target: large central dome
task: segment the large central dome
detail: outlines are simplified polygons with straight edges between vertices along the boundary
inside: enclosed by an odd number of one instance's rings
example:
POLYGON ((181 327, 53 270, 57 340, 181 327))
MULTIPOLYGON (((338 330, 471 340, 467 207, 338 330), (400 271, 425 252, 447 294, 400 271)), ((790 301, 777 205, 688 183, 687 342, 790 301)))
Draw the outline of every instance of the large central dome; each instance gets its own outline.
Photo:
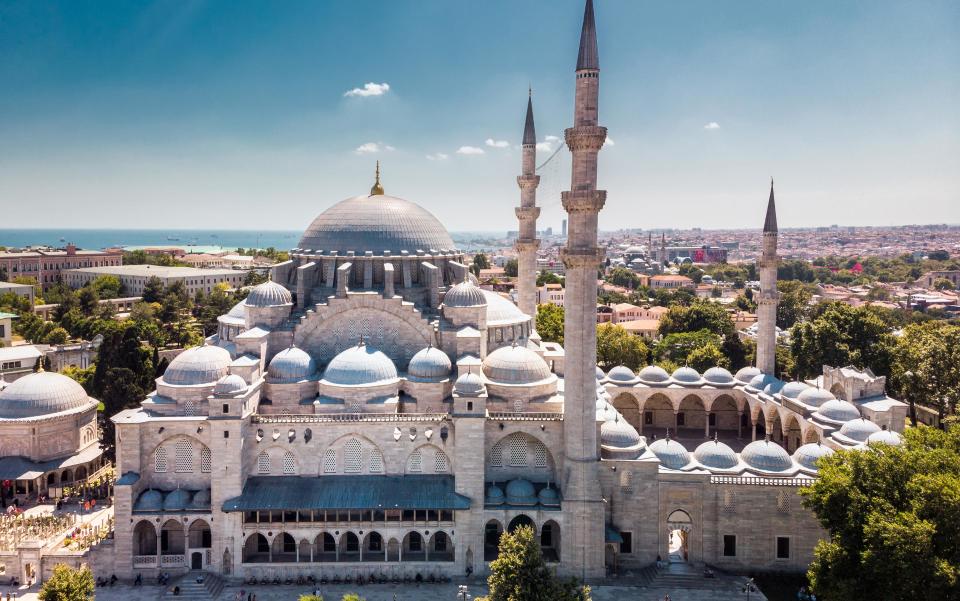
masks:
POLYGON ((431 213, 414 203, 395 197, 378 194, 349 198, 334 205, 315 218, 305 232, 299 243, 299 248, 328 253, 335 251, 344 256, 351 251, 360 256, 369 250, 378 255, 387 250, 396 255, 405 250, 413 254, 418 250, 454 250, 454 244, 446 229, 431 213))

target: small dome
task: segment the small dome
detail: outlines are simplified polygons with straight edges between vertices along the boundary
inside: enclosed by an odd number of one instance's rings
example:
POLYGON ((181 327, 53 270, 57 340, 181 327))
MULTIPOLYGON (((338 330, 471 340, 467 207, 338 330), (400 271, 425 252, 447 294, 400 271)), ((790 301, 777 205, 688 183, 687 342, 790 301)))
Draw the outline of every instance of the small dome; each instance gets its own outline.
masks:
POLYGON ((357 345, 349 348, 336 355, 329 363, 324 374, 324 380, 334 385, 351 386, 384 384, 395 380, 399 377, 396 368, 388 356, 376 349, 361 342, 357 345))
POLYGON ((17 419, 35 417, 83 408, 91 405, 92 401, 81 385, 72 379, 59 373, 41 371, 23 376, 6 386, 0 393, 0 418, 17 419))
POLYGON ((704 372, 703 377, 704 380, 711 384, 734 384, 734 379, 731 373, 723 367, 716 366, 710 368, 704 372))
POLYGON ((804 390, 796 397, 798 401, 806 405, 814 407, 819 407, 827 402, 835 399, 834 395, 827 390, 820 388, 809 387, 804 390))
POLYGON ((735 378, 737 381, 746 384, 750 382, 754 377, 761 374, 761 372, 757 367, 753 366, 749 366, 742 368, 736 373, 735 378))
POLYGON ((849 439, 862 443, 866 442, 871 435, 881 431, 880 426, 862 417, 859 419, 854 419, 847 422, 840 429, 839 434, 849 439))
POLYGON ((211 494, 210 489, 203 489, 194 494, 189 506, 192 509, 210 509, 211 503, 211 494))
POLYGON ((214 383, 226 374, 231 360, 229 352, 223 348, 208 345, 190 348, 175 357, 168 366, 162 378, 164 383, 170 385, 198 385, 214 383))
POLYGON ((816 471, 818 468, 816 464, 818 459, 834 454, 833 450, 825 445, 818 443, 809 443, 799 447, 793 454, 793 458, 798 464, 807 469, 816 471))
POLYGON ((514 345, 499 348, 485 357, 483 364, 483 371, 487 378, 494 383, 511 384, 530 384, 537 383, 551 378, 552 374, 548 365, 539 355, 524 346, 514 345))
POLYGON ((291 346, 278 352, 271 360, 268 367, 268 380, 273 383, 290 383, 297 382, 314 377, 317 371, 315 362, 309 354, 299 348, 291 346))
POLYGON ((167 494, 163 502, 163 511, 182 511, 187 509, 190 505, 192 494, 187 490, 179 488, 167 494))
POLYGON ((670 377, 668 373, 661 367, 654 365, 650 365, 641 369, 638 375, 640 380, 646 383, 667 383, 670 377))
POLYGON ((158 491, 153 489, 149 489, 141 493, 134 506, 134 510, 139 511, 161 511, 163 508, 163 495, 158 491))
POLYGON ((768 395, 772 396, 780 392, 784 386, 784 382, 775 378, 774 380, 766 384, 763 389, 763 392, 768 395))
POLYGON ((765 392, 769 389, 774 389, 770 386, 783 383, 773 375, 760 373, 752 378, 747 385, 747 389, 757 392, 765 392))
POLYGON ((245 318, 246 314, 245 305, 246 300, 241 300, 233 306, 230 310, 226 315, 233 318, 245 318))
POLYGON ((893 446, 899 446, 903 444, 903 439, 901 435, 890 430, 880 430, 869 435, 867 439, 867 445, 886 444, 893 446))
POLYGON ((481 395, 484 391, 484 382, 480 376, 471 372, 469 372, 460 376, 456 381, 454 387, 454 391, 460 395, 469 396, 481 395))
POLYGON ((537 505, 537 496, 533 485, 530 481, 523 479, 515 479, 507 483, 506 490, 506 500, 509 505, 537 505))
POLYGON ((559 495, 556 489, 550 486, 542 488, 538 495, 538 499, 541 505, 548 507, 556 507, 560 505, 559 495))
POLYGON ((596 420, 605 422, 613 421, 619 417, 619 413, 606 401, 602 399, 598 399, 596 406, 596 420))
POLYGON ((452 364, 448 355, 440 349, 430 346, 417 352, 409 362, 407 371, 410 379, 432 380, 441 379, 449 377, 452 368, 452 364))
POLYGON ((292 297, 290 291, 283 286, 271 280, 258 285, 253 288, 245 300, 245 305, 255 307, 268 307, 288 305, 292 303, 292 297))
POLYGON ((610 447, 621 448, 630 448, 635 447, 641 443, 641 438, 634 427, 630 424, 621 416, 618 414, 611 420, 605 421, 601 427, 601 445, 610 447))
POLYGON ((216 382, 213 392, 215 396, 233 396, 247 391, 247 384, 243 377, 236 374, 229 374, 216 382))
POLYGON ((487 309, 487 326, 521 324, 530 321, 531 317, 523 313, 514 303, 495 292, 481 289, 486 299, 487 309))
POLYGON ((476 307, 488 304, 486 298, 481 289, 468 279, 450 288, 446 293, 443 299, 443 304, 447 307, 476 307))
POLYGON ((787 383, 781 388, 780 393, 783 397, 794 399, 798 399, 800 395, 810 388, 807 384, 797 381, 792 381, 787 383))
POLYGON ((596 379, 599 383, 600 380, 604 379, 605 375, 602 369, 598 366, 595 369, 596 379))
POLYGON ((740 453, 741 459, 749 466, 757 470, 769 472, 782 472, 789 471, 793 466, 791 457, 781 446, 774 442, 767 440, 757 440, 747 445, 740 453))
POLYGON ((694 450, 694 458, 703 466, 709 468, 726 470, 734 468, 739 462, 735 452, 727 445, 717 440, 711 440, 701 444, 694 450))
POLYGON ((684 366, 675 370, 671 376, 673 380, 680 384, 687 385, 697 384, 701 383, 701 376, 696 370, 688 366, 684 366))
POLYGON ((631 382, 637 379, 637 375, 628 367, 621 365, 613 368, 610 371, 607 375, 608 380, 615 382, 631 382))
POLYGON ((834 399, 824 402, 813 414, 813 416, 835 422, 845 422, 860 418, 859 410, 853 404, 842 400, 834 399))
POLYGON ((655 441, 649 445, 649 449, 657 456, 660 461, 662 466, 671 469, 678 470, 682 469, 690 463, 690 457, 688 451, 677 441, 667 438, 663 438, 655 441))
POLYGON ((486 490, 485 504, 490 505, 496 505, 498 506, 504 504, 505 500, 504 492, 499 486, 491 485, 486 490))

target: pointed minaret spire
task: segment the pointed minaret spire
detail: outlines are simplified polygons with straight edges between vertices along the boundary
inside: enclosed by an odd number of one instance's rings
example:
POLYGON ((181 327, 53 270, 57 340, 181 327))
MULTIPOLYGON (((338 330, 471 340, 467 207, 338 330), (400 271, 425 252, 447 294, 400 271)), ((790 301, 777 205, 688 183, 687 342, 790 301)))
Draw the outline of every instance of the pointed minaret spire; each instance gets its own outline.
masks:
POLYGON ((523 137, 522 142, 523 145, 536 144, 536 138, 532 102, 532 89, 529 90, 528 100, 523 137))
POLYGON ((593 4, 593 0, 587 0, 584 13, 578 58, 576 70, 599 70, 599 64, 597 40, 593 4))
POLYGON ((774 192, 774 182, 772 176, 771 178, 770 191, 765 221, 763 229, 764 232, 777 232, 778 230, 775 205, 774 192))
MULTIPOLYGON (((519 310, 534 318, 537 312, 536 281, 537 277, 536 266, 537 252, 541 242, 536 236, 536 222, 541 210, 536 205, 536 192, 540 179, 536 172, 536 137, 532 104, 532 87, 528 91, 528 100, 521 149, 521 174, 517 179, 521 192, 520 206, 516 208, 515 213, 518 219, 518 235, 515 245, 518 257, 518 279, 517 284, 519 310)), ((540 340, 534 329, 530 334, 530 340, 540 340)))

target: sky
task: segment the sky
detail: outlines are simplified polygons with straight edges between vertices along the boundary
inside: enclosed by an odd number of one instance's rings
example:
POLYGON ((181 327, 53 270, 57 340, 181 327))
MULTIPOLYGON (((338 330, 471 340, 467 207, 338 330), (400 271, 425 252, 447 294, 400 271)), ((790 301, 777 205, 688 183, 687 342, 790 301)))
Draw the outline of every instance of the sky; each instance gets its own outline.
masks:
MULTIPOLYGON (((532 86, 541 163, 550 156, 572 121, 575 66, 583 0, 202 1, 0 0, 0 201, 3 227, 301 229, 332 203, 369 191, 377 159, 381 160, 385 192, 420 203, 453 231, 514 230, 522 129, 528 86, 532 86)), ((601 75, 600 122, 610 130, 600 157, 599 187, 609 190, 600 228, 754 228, 762 225, 770 177, 775 177, 780 227, 960 223, 960 1, 812 0, 801 2, 596 0, 601 75)), ((542 169, 540 227, 560 227, 559 191, 569 188, 569 157, 565 148, 542 169)))

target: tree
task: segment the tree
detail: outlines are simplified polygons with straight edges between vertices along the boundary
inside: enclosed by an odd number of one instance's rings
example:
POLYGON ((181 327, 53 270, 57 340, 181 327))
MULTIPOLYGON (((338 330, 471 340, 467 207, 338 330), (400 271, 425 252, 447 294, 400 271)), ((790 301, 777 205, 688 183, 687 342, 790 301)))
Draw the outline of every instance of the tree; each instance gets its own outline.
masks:
POLYGON ((810 320, 797 323, 791 331, 791 350, 799 377, 811 377, 821 372, 823 365, 839 366, 852 365, 862 369, 869 367, 879 375, 889 375, 895 341, 890 328, 870 307, 852 307, 843 303, 820 303, 813 310, 810 320))
POLYGON ((608 323, 597 325, 597 363, 602 369, 607 370, 618 365, 623 365, 635 371, 648 363, 650 353, 648 347, 641 338, 629 332, 621 326, 608 323))
POLYGON ((504 268, 505 270, 505 275, 508 277, 518 277, 518 259, 509 259, 506 263, 504 268))
POLYGON ((97 291, 93 287, 87 286, 80 289, 77 294, 77 300, 81 311, 85 316, 90 316, 94 313, 98 306, 99 298, 97 291))
POLYGON ((891 371, 891 387, 893 392, 911 404, 911 418, 915 415, 914 403, 918 403, 936 409, 941 420, 945 415, 955 413, 957 405, 960 401, 960 327, 939 321, 929 321, 921 324, 912 324, 905 327, 901 336, 897 339, 891 371))
POLYGON ((556 342, 562 345, 564 336, 564 308, 551 304, 538 304, 536 320, 536 330, 543 341, 552 342, 556 342))
POLYGON ((780 296, 777 308, 777 326, 783 329, 788 329, 805 317, 809 303, 813 296, 811 291, 801 282, 795 281, 777 281, 777 288, 780 296))
POLYGON ((563 284, 564 282, 563 278, 552 272, 550 272, 544 269, 538 274, 536 286, 542 286, 546 284, 563 284))
POLYGON ((85 567, 74 569, 63 563, 56 565, 50 578, 45 581, 38 594, 39 601, 92 601, 94 597, 95 585, 94 577, 89 568, 85 567))
POLYGON ((899 447, 880 445, 854 450, 843 450, 820 460, 818 479, 800 491, 805 506, 813 512, 830 536, 818 542, 808 574, 812 589, 819 597, 852 601, 882 599, 909 599, 944 600, 960 598, 960 425, 942 431, 922 425, 904 432, 904 444, 899 447))
POLYGON ((308 594, 301 594, 298 599, 298 601, 324 601, 322 595, 308 594))
POLYGON ((690 354, 696 349, 706 346, 711 346, 719 348, 722 343, 722 338, 716 334, 706 329, 693 332, 671 333, 661 339, 654 348, 654 356, 659 364, 667 363, 672 366, 680 366, 688 364, 690 354))
POLYGON ((687 364, 701 373, 712 367, 718 366, 726 368, 730 368, 730 362, 717 346, 713 344, 708 344, 693 349, 687 356, 687 364))
POLYGON ((99 299, 110 299, 120 297, 124 287, 118 277, 110 275, 100 275, 89 284, 97 292, 99 299))
POLYGON ((156 276, 151 276, 146 282, 143 289, 142 298, 143 302, 150 303, 155 303, 160 302, 164 292, 164 286, 161 280, 156 276))
POLYGON ((471 267, 471 271, 473 272, 475 276, 479 277, 481 269, 490 269, 490 264, 489 259, 485 253, 478 253, 474 255, 471 267))
POLYGON ((44 343, 49 344, 64 344, 69 340, 70 336, 68 331, 62 327, 56 327, 44 336, 44 343))
POLYGON ((672 306, 660 319, 659 332, 661 336, 677 333, 695 332, 704 329, 721 336, 734 332, 734 324, 726 310, 719 304, 713 302, 697 300, 689 306, 672 306))
POLYGON ((547 566, 543 558, 539 544, 532 528, 528 526, 521 526, 511 533, 506 531, 500 538, 498 558, 491 562, 488 580, 489 595, 475 601, 590 601, 591 597, 589 587, 581 586, 574 580, 559 580, 547 566))
POLYGON ((950 280, 946 278, 937 278, 933 283, 933 288, 940 291, 947 290, 954 290, 955 288, 954 284, 950 280))

